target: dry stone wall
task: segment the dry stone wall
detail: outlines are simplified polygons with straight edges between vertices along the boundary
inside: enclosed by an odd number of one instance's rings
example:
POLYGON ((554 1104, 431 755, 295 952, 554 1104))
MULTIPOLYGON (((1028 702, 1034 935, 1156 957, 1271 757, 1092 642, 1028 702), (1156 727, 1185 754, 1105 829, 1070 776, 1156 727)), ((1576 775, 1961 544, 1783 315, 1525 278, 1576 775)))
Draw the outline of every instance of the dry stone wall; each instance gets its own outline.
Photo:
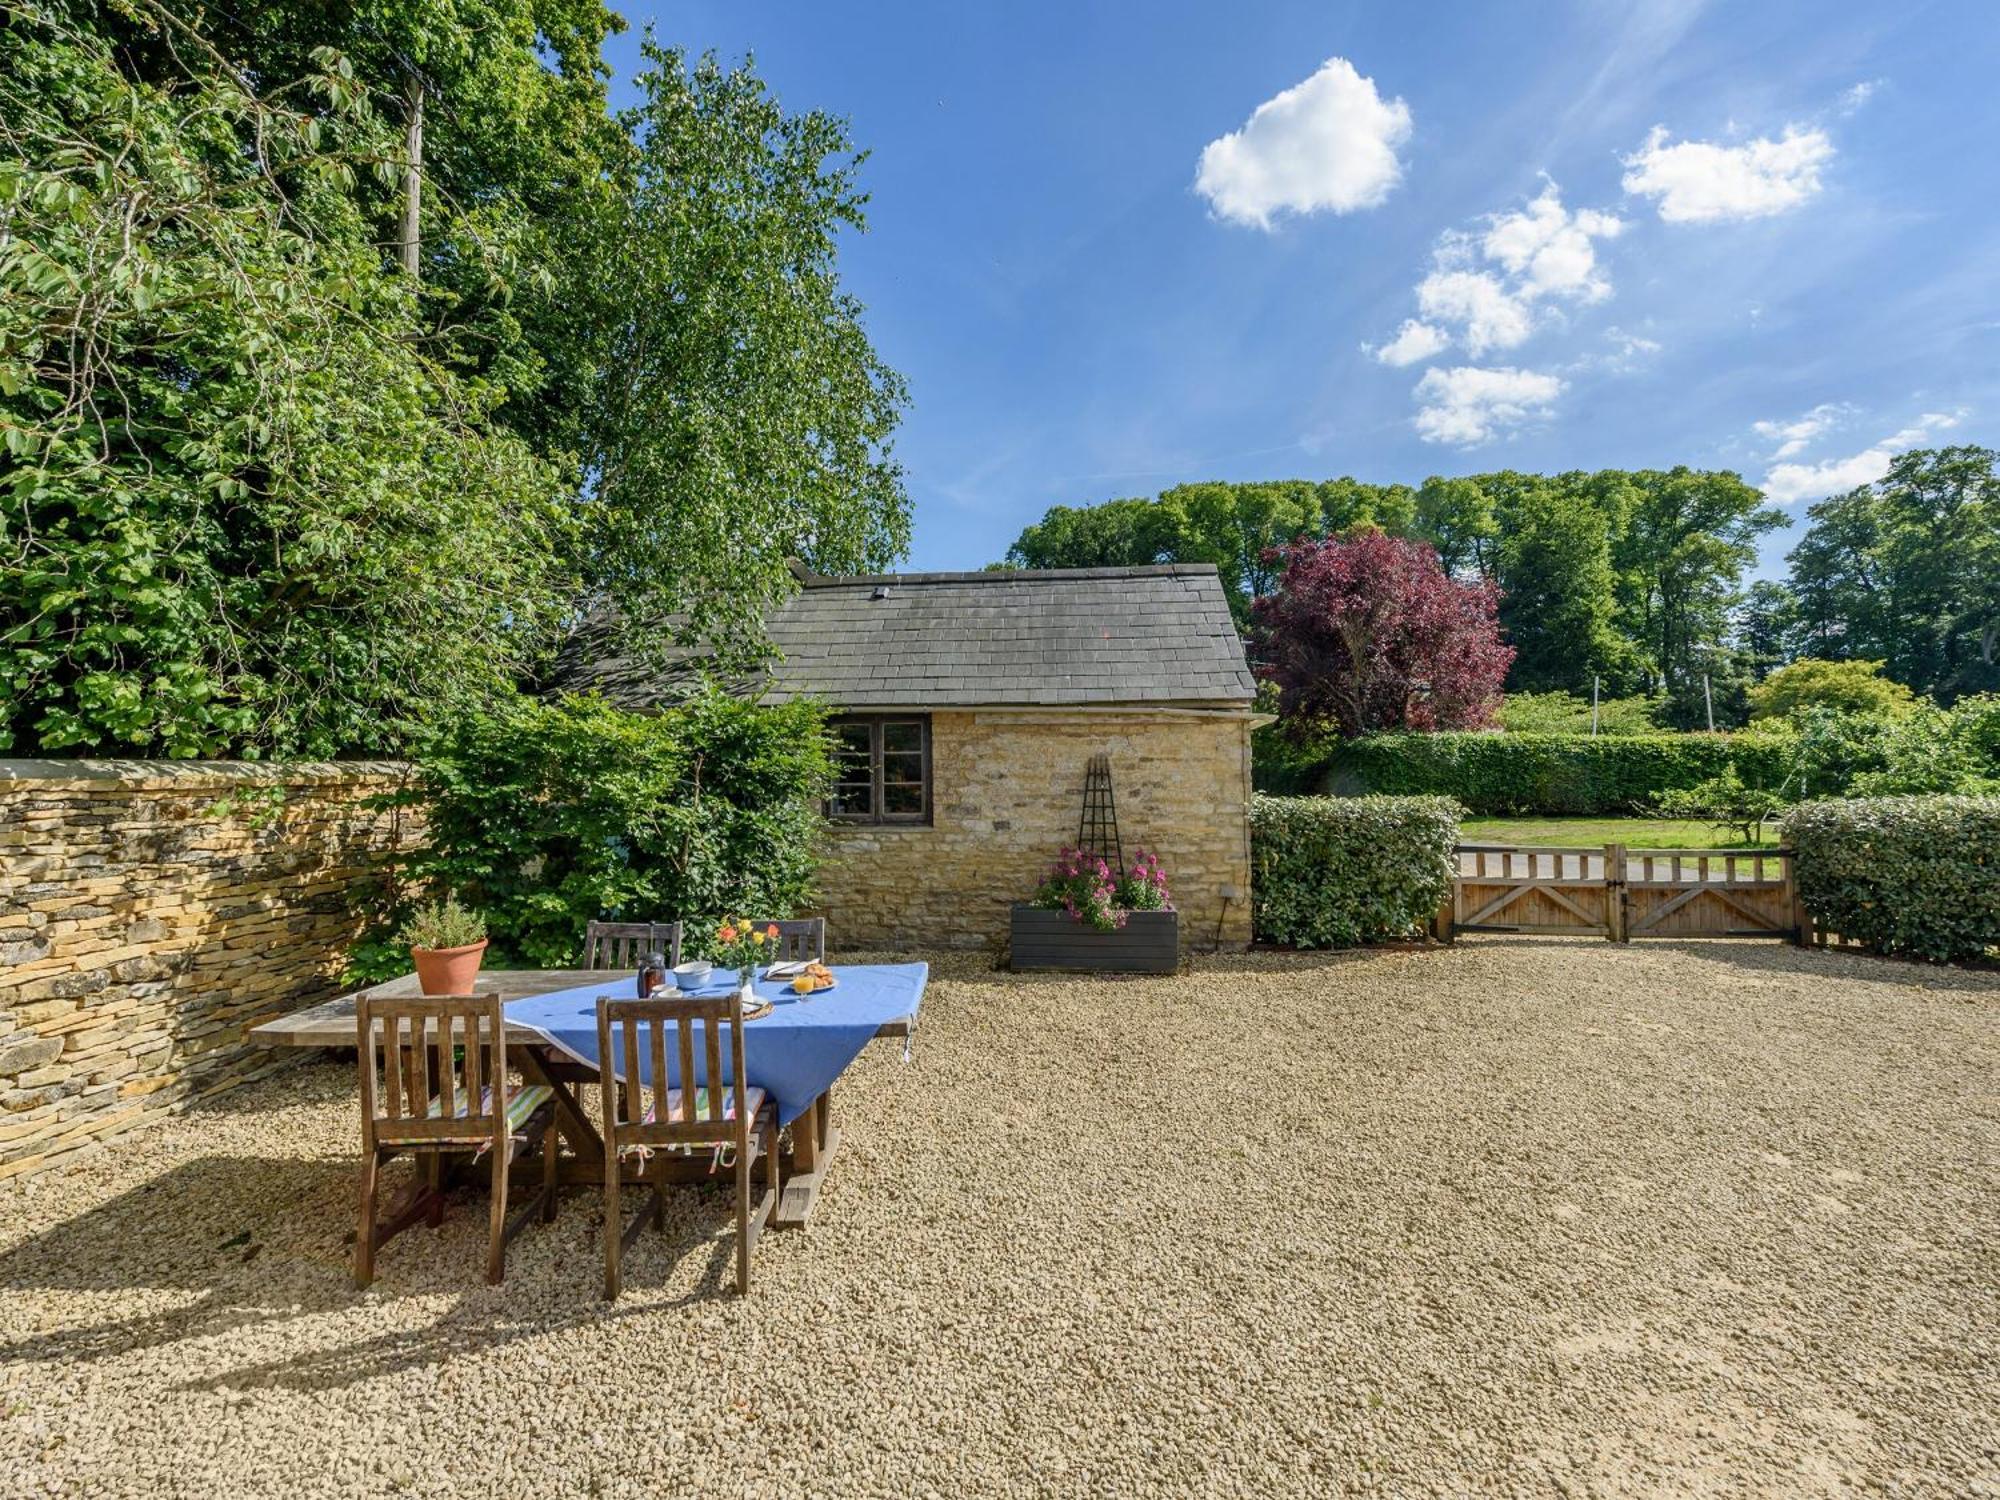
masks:
POLYGON ((267 766, 231 763, 0 761, 0 1180, 37 1171, 142 1122, 285 1064, 287 1054, 245 1044, 247 1028, 330 995, 359 924, 351 900, 361 883, 381 877, 416 830, 410 815, 370 804, 402 783, 403 768, 386 762, 267 766))
POLYGON ((833 854, 819 881, 832 944, 844 947, 981 947, 1004 941, 1010 904, 1027 898, 1064 845, 1076 840, 1087 762, 1097 752, 1110 756, 1121 839, 1128 856, 1138 846, 1159 854, 1167 869, 1184 946, 1241 946, 1250 940, 1249 864, 1250 715, 1160 710, 1142 713, 981 710, 932 714, 933 818, 930 827, 839 826, 832 832, 833 854))

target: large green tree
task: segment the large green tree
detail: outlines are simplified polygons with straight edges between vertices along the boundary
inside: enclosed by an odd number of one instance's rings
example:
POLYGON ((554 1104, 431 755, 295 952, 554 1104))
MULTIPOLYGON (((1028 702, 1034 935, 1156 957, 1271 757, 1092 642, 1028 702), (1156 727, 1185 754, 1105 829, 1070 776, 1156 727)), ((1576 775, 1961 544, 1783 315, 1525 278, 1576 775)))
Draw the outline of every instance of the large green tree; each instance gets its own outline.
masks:
POLYGON ((395 743, 399 724, 498 692, 532 663, 567 592, 559 567, 566 516, 558 473, 494 418, 499 389, 461 370, 433 336, 411 278, 388 272, 356 186, 376 169, 393 178, 400 134, 340 54, 320 48, 297 77, 255 77, 225 59, 178 9, 135 0, 121 12, 180 72, 151 77, 68 7, 17 6, 0 30, 0 499, 0 742, 21 750, 188 755, 333 752, 395 743))
POLYGON ((254 5, 173 8, 191 19, 181 29, 159 25, 154 6, 105 7, 92 18, 137 82, 172 88, 190 65, 225 67, 259 90, 277 90, 313 72, 317 55, 337 52, 384 127, 374 153, 346 187, 356 212, 390 263, 410 268, 421 284, 423 331, 461 370, 475 371, 495 385, 506 424, 542 455, 572 468, 581 446, 577 425, 590 379, 590 348, 567 309, 581 270, 569 253, 569 227, 602 218, 629 171, 632 143, 608 110, 602 44, 624 24, 597 0, 262 0, 254 5))
POLYGON ((1615 609, 1609 532, 1605 516, 1587 497, 1561 484, 1547 483, 1525 491, 1499 534, 1495 569, 1500 589, 1499 620, 1515 653, 1509 687, 1520 691, 1587 690, 1593 676, 1610 672, 1620 653, 1613 625, 1615 609))
POLYGON ((1790 585, 1797 615, 1796 634, 1801 652, 1817 658, 1883 660, 1891 678, 1919 691, 1945 697, 2000 687, 2000 482, 1994 450, 1963 446, 1899 454, 1882 480, 1810 506, 1808 531, 1790 557, 1790 585))
POLYGON ((1612 502, 1624 512, 1624 526, 1613 542, 1621 629, 1650 679, 1670 692, 1691 689, 1704 674, 1715 675, 1727 642, 1744 572, 1756 559, 1756 538, 1785 523, 1781 513, 1762 504, 1762 495, 1731 472, 1672 469, 1631 473, 1612 502))
POLYGON ((589 389, 577 424, 588 500, 581 567, 598 597, 614 605, 629 647, 641 656, 699 642, 725 663, 755 648, 765 608, 792 587, 788 558, 828 572, 885 568, 908 548, 910 505, 889 439, 907 398, 903 380, 877 356, 835 265, 839 235, 865 226, 858 157, 843 121, 818 112, 787 115, 749 66, 730 68, 647 42, 639 103, 622 122, 637 147, 631 173, 606 213, 576 225, 565 250, 578 268, 566 312, 588 342, 589 389))
POLYGON ((1281 565, 1273 553, 1302 538, 1317 539, 1361 529, 1380 529, 1399 536, 1408 533, 1415 510, 1415 492, 1402 485, 1369 485, 1347 477, 1328 481, 1202 482, 1171 487, 1155 499, 1125 498, 1085 507, 1055 506, 1021 532, 1005 558, 1008 566, 1042 568, 1133 566, 1180 562, 1215 563, 1239 627, 1247 621, 1251 601, 1274 590, 1281 565))
POLYGON ((1069 568, 1142 566, 1170 560, 1177 539, 1171 516, 1150 498, 1120 498, 1087 507, 1053 506, 1039 520, 1025 528, 1010 548, 1004 565, 1019 568, 1069 568))
POLYGON ((835 270, 836 238, 862 225, 857 156, 840 121, 782 113, 752 73, 650 47, 637 108, 609 114, 600 46, 618 20, 592 0, 298 0, 205 10, 153 0, 47 4, 12 6, 0 32, 0 404, 9 513, 0 522, 0 734, 19 748, 185 754, 325 753, 399 748, 403 723, 537 677, 556 638, 589 612, 611 619, 642 655, 699 643, 721 668, 759 653, 763 610, 792 584, 787 557, 831 570, 886 566, 906 547, 909 505, 887 445, 904 390, 873 350, 835 270))
POLYGON ((1431 477, 1417 490, 1413 534, 1431 543, 1447 576, 1493 578, 1496 541, 1499 531, 1492 494, 1478 479, 1431 477))

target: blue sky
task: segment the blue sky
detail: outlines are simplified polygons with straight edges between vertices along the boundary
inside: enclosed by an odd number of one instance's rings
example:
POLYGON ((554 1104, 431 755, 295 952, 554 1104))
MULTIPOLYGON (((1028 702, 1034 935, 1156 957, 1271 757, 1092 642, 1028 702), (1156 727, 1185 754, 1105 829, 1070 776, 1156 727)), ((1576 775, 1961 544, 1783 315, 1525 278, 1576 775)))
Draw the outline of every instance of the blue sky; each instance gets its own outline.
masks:
MULTIPOLYGON (((1762 0, 1752 3, 1208 4, 834 4, 735 2, 625 8, 634 32, 612 42, 611 62, 628 78, 648 20, 663 41, 754 61, 786 106, 845 115, 869 157, 870 229, 843 248, 843 274, 884 357, 910 379, 913 402, 896 444, 915 507, 914 568, 982 567, 1052 503, 1084 504, 1200 479, 1355 478, 1416 483, 1431 473, 1689 465, 1735 468, 1798 515, 1813 497, 1869 479, 1903 446, 2000 439, 2000 4, 1762 0)), ((1762 572, 1782 570, 1783 534, 1770 540, 1762 572)))

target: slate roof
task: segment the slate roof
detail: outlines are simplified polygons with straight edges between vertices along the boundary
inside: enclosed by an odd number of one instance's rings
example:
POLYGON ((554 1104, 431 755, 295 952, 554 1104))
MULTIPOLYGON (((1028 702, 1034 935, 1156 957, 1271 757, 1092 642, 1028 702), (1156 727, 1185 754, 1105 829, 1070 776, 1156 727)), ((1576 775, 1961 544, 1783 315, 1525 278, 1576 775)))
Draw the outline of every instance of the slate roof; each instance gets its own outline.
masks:
MULTIPOLYGON (((844 709, 1165 704, 1244 706, 1254 697, 1255 686, 1214 565, 1178 564, 1150 567, 806 577, 800 590, 775 611, 766 628, 783 658, 773 666, 766 695, 768 702, 813 695, 844 709)), ((674 695, 668 678, 649 682, 623 661, 600 660, 569 676, 568 687, 595 687, 626 707, 647 707, 674 695)))

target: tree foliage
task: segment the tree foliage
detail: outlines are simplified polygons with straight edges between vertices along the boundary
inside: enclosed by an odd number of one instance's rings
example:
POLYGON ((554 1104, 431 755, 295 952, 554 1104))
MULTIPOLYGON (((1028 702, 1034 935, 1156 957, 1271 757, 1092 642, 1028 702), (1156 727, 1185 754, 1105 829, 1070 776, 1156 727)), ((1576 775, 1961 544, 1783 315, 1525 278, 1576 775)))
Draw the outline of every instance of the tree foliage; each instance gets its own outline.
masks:
POLYGON ((1418 489, 1352 480, 1182 485, 1151 499, 1122 499, 1091 507, 1056 507, 1020 535, 1007 557, 1016 566, 1096 566, 1203 560, 1219 564, 1240 624, 1274 581, 1261 555, 1303 537, 1319 540, 1367 528, 1428 542, 1449 577, 1490 582, 1500 590, 1503 629, 1517 653, 1510 688, 1588 693, 1595 678, 1609 694, 1656 693, 1669 697, 1679 720, 1696 721, 1704 675, 1727 684, 1717 720, 1738 723, 1750 668, 1734 662, 1733 634, 1744 572, 1755 559, 1757 537, 1783 521, 1735 474, 1678 468, 1665 471, 1607 471, 1537 475, 1511 471, 1427 479, 1418 489))
POLYGON ((1414 493, 1405 486, 1372 486, 1344 478, 1325 482, 1197 483, 1173 487, 1154 499, 1126 498, 1086 507, 1055 506, 1023 531, 1007 553, 1007 566, 1034 568, 1140 566, 1179 562, 1215 563, 1239 626, 1248 623, 1250 602, 1276 586, 1274 551, 1302 538, 1319 538, 1367 526, 1402 534, 1414 513, 1414 493))
POLYGON ((1513 652, 1498 639, 1496 591, 1491 583, 1464 583, 1447 577, 1429 545, 1362 531, 1349 538, 1299 543, 1282 550, 1283 569, 1276 591, 1255 601, 1253 619, 1259 675, 1278 686, 1280 713, 1301 727, 1330 726, 1347 738, 1383 729, 1460 729, 1490 725, 1513 652))
POLYGON ((748 66, 734 69, 647 43, 640 102, 622 122, 637 146, 630 179, 606 216, 583 225, 572 255, 590 284, 572 287, 570 314, 590 330, 592 375, 580 428, 590 505, 583 571, 597 593, 616 604, 628 646, 642 657, 690 641, 713 646, 722 665, 757 646, 764 609, 793 587, 786 560, 795 556, 824 573, 885 569, 909 544, 909 501, 887 444, 906 397, 903 381, 877 357, 835 269, 838 235, 864 226, 857 157, 844 123, 817 111, 788 116, 748 66))
POLYGON ((369 172, 392 167, 396 139, 343 59, 322 48, 312 73, 267 88, 221 60, 166 10, 136 6, 160 49, 198 59, 168 88, 135 80, 107 42, 53 10, 21 11, 0 33, 0 215, 0 429, 5 441, 0 587, 0 743, 37 751, 194 755, 332 752, 393 741, 398 724, 500 691, 533 661, 564 591, 557 561, 565 522, 557 473, 493 418, 497 389, 458 370, 433 338, 408 281, 386 274, 354 191, 369 172))
POLYGON ((1908 688, 1885 677, 1881 661, 1801 659, 1771 672, 1750 694, 1752 719, 1782 718, 1812 704, 1852 713, 1898 714, 1906 711, 1914 705, 1914 696, 1908 688))
POLYGON ((0 748, 177 755, 331 754, 399 749, 416 720, 487 701, 537 677, 562 634, 596 613, 641 654, 696 637, 721 669, 760 651, 762 610, 790 585, 788 554, 829 570, 887 565, 908 542, 907 498, 887 450, 903 387, 875 354, 835 273, 836 237, 861 224, 856 155, 839 121, 781 112, 752 73, 650 47, 637 108, 610 114, 600 46, 620 22, 593 0, 295 0, 206 10, 146 0, 90 5, 15 5, 0 36, 0 638, 0 748))
POLYGON ((410 800, 425 807, 426 836, 355 960, 358 977, 384 977, 408 966, 392 937, 413 900, 454 896, 485 917, 496 961, 555 968, 578 962, 586 922, 595 919, 650 920, 669 914, 701 932, 728 912, 784 917, 810 902, 820 849, 820 807, 833 773, 822 708, 804 701, 770 708, 707 693, 660 715, 634 715, 592 699, 514 700, 440 724, 421 746, 410 800))
POLYGON ((1811 505, 1807 533, 1789 559, 1794 648, 1801 655, 1830 659, 1882 661, 1889 677, 1918 691, 1943 698, 2000 688, 2000 454, 1986 448, 1966 446, 1901 453, 1881 480, 1811 505))

